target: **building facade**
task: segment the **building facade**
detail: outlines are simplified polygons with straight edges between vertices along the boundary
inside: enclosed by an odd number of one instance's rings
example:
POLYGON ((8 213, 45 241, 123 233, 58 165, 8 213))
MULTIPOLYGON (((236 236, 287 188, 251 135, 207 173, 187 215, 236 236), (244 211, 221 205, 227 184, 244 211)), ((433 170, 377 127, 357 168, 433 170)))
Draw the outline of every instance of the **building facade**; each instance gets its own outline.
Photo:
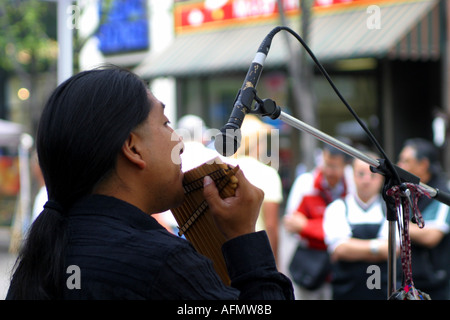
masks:
MULTIPOLYGON (((320 0, 310 1, 308 32, 303 34, 305 9, 298 0, 197 0, 165 2, 149 0, 147 4, 149 49, 135 53, 135 58, 125 64, 149 82, 157 97, 165 102, 172 122, 186 114, 195 114, 202 117, 210 128, 221 128, 227 121, 237 94, 260 43, 274 27, 284 24, 306 39, 309 47, 325 68, 342 95, 369 128, 391 159, 395 162, 404 139, 417 136, 433 139, 437 133, 433 131, 433 122, 438 113, 446 119, 448 112, 448 87, 447 26, 448 6, 446 0, 320 0), (281 15, 278 6, 280 2, 283 10, 281 15)), ((296 88, 289 69, 291 64, 304 50, 294 37, 281 32, 274 37, 257 89, 258 97, 273 99, 287 112, 299 117, 302 108, 295 99, 296 88)), ((311 60, 307 57, 305 61, 314 71, 309 86, 312 96, 315 124, 319 130, 336 137, 346 137, 355 142, 370 143, 361 128, 311 60)), ((299 140, 293 129, 278 121, 270 122, 280 130, 280 169, 287 186, 295 173, 295 167, 301 162, 299 140)), ((125 55, 103 55, 103 61, 118 63, 125 55)), ((441 145, 443 165, 447 168, 448 151, 447 142, 441 145)))

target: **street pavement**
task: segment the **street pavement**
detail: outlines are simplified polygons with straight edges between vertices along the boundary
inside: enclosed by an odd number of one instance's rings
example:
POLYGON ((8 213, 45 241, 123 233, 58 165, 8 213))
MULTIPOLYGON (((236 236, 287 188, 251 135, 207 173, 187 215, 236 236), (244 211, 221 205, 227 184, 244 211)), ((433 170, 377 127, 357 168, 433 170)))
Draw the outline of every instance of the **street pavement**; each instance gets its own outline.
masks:
POLYGON ((9 253, 10 233, 9 228, 4 227, 0 227, 0 300, 4 300, 6 296, 8 290, 11 273, 12 268, 15 262, 17 255, 15 254, 9 253))

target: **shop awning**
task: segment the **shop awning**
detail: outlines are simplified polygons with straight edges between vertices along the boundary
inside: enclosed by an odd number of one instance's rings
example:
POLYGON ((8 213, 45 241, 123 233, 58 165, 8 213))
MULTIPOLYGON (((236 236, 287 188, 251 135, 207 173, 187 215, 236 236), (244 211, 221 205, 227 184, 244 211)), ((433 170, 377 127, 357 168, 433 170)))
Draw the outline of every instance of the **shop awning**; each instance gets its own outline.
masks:
POLYGON ((367 12, 367 7, 357 10, 330 15, 324 15, 316 18, 312 24, 311 47, 318 57, 323 60, 331 60, 369 57, 380 58, 384 57, 415 60, 420 59, 426 60, 439 58, 440 49, 440 14, 437 0, 426 0, 424 1, 407 1, 392 3, 380 7, 380 28, 369 29, 368 25, 374 26, 370 16, 374 13, 367 12))
MULTIPOLYGON (((373 13, 367 12, 367 6, 354 7, 348 10, 316 12, 312 19, 310 32, 310 47, 321 62, 344 59, 372 57, 377 58, 423 60, 438 59, 440 52, 440 27, 441 21, 438 0, 416 0, 414 1, 380 2, 379 29, 370 18, 373 13)), ((213 32, 192 33, 178 36, 166 50, 159 54, 150 54, 134 71, 145 79, 165 76, 185 76, 200 75, 247 70, 262 40, 276 25, 256 25, 241 28, 230 28, 213 32)), ((289 55, 284 37, 280 33, 275 36, 264 68, 273 68, 285 65, 289 55)), ((301 50, 301 46, 293 37, 289 36, 293 45, 297 50, 301 50)), ((291 28, 298 30, 299 21, 292 21, 291 28)))
MULTIPOLYGON (((251 27, 229 29, 212 32, 199 33, 179 36, 174 41, 165 51, 158 55, 149 55, 134 71, 144 78, 151 78, 161 76, 185 76, 199 74, 212 74, 216 72, 223 72, 242 71, 249 67, 261 42, 264 38, 275 26, 269 26, 268 25, 251 27)), ((279 39, 275 39, 272 45, 273 50, 270 53, 266 61, 268 65, 279 65, 284 63, 287 57, 283 43, 281 47, 277 44, 279 39)))

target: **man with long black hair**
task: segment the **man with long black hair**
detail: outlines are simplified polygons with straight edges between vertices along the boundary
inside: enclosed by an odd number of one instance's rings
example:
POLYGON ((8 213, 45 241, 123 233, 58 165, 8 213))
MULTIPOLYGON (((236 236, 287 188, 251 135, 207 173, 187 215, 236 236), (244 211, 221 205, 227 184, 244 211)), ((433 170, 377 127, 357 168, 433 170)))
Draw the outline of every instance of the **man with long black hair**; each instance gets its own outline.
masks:
POLYGON ((222 200, 211 178, 204 179, 204 196, 219 228, 227 240, 222 248, 231 280, 231 286, 225 286, 214 271, 211 261, 197 253, 188 242, 166 231, 151 215, 177 206, 183 201, 182 173, 179 159, 183 148, 182 140, 174 133, 164 113, 164 105, 153 96, 143 81, 131 72, 115 67, 80 72, 63 83, 53 92, 42 113, 37 135, 37 152, 48 192, 48 200, 43 211, 33 224, 18 259, 6 299, 286 299, 293 298, 292 286, 289 280, 277 271, 266 232, 255 232, 255 224, 264 193, 249 183, 242 172, 235 174, 239 181, 235 196, 222 200), (67 285, 68 269, 81 271, 78 286, 67 285))

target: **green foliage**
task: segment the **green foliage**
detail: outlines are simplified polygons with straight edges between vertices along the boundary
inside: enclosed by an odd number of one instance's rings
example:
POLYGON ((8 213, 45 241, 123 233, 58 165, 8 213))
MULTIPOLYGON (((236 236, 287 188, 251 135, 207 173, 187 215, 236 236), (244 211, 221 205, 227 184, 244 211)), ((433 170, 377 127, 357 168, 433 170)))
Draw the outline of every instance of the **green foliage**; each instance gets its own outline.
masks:
POLYGON ((56 32, 56 3, 46 1, 32 0, 8 0, 0 2, 0 68, 9 71, 20 71, 28 73, 33 73, 46 70, 50 64, 55 62, 57 57, 57 43, 55 38, 56 32))

